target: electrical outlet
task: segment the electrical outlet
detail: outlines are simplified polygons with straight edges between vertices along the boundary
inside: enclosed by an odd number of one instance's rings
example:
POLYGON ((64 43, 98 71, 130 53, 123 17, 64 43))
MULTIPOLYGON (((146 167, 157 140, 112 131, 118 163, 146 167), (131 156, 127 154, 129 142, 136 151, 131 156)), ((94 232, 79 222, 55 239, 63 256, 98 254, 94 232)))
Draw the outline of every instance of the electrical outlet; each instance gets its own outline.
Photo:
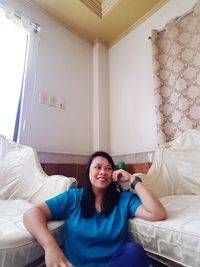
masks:
POLYGON ((63 98, 61 98, 59 102, 59 109, 63 109, 64 111, 65 107, 66 103, 65 104, 65 99, 63 98))

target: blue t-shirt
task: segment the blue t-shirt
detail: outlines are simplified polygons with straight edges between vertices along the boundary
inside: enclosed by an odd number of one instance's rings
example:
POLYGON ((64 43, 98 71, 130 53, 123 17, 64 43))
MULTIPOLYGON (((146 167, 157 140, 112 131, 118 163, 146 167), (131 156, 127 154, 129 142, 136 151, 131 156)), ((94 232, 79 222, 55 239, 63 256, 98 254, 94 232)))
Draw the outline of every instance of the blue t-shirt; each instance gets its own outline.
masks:
POLYGON ((65 220, 64 233, 64 253, 68 260, 76 267, 103 267, 107 266, 116 251, 124 244, 128 241, 128 236, 127 219, 133 217, 137 208, 141 205, 141 202, 137 195, 131 192, 120 192, 120 198, 112 213, 107 217, 101 212, 96 211, 91 218, 84 218, 82 215, 80 205, 83 193, 83 188, 73 188, 51 199, 46 201, 54 220, 65 220))

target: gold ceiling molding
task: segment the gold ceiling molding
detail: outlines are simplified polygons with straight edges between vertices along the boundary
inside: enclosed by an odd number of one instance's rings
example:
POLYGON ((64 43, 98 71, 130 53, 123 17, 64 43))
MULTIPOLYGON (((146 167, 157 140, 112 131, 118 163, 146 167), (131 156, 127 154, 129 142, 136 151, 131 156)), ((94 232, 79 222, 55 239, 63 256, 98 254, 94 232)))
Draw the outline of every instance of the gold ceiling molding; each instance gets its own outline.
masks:
POLYGON ((119 0, 79 0, 84 4, 92 11, 101 18, 106 15, 119 0))
MULTIPOLYGON (((112 31, 119 27, 122 18, 120 10, 121 6, 124 1, 127 1, 127 8, 131 10, 132 8, 132 4, 138 1, 138 3, 145 3, 151 1, 141 0, 73 0, 61 0, 57 1, 49 0, 20 0, 25 3, 29 6, 37 11, 39 11, 46 15, 71 32, 83 40, 94 46, 95 44, 100 43, 106 47, 110 48, 111 47, 118 42, 142 23, 154 13, 161 7, 171 0, 150 0, 158 2, 154 6, 138 18, 131 21, 129 15, 129 25, 122 30, 115 33, 111 38, 107 38, 106 32, 107 28, 112 28, 112 31), (100 19, 100 16, 90 10, 82 1, 93 3, 100 3, 101 7, 101 16, 107 15, 100 19), (70 10, 70 14, 66 13, 62 14, 64 9, 70 10), (117 19, 114 24, 112 24, 113 18, 117 19), (76 19, 78 14, 79 20, 76 19), (111 11, 107 14, 108 11, 111 11)), ((123 9, 124 14, 126 14, 126 10, 123 9)), ((135 12, 133 9, 133 19, 135 12)), ((126 20, 126 16, 124 16, 123 20, 126 20)))

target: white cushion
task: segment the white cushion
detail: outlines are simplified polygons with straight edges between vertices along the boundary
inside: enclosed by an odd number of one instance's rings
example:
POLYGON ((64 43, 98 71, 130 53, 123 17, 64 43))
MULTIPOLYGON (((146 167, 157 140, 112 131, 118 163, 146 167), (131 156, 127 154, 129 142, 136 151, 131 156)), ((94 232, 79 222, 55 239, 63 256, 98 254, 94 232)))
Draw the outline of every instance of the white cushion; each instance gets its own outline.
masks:
POLYGON ((129 232, 131 240, 135 240, 141 244, 142 244, 145 250, 178 263, 182 266, 193 267, 200 267, 200 195, 180 195, 178 196, 167 196, 162 198, 161 201, 166 208, 168 215, 167 220, 154 222, 150 222, 137 218, 129 220, 129 232))
POLYGON ((51 197, 68 189, 71 187, 76 187, 77 183, 76 179, 71 177, 66 177, 58 175, 52 176, 48 176, 43 170, 39 162, 37 154, 33 148, 26 146, 18 144, 8 139, 4 136, 0 136, 0 199, 18 199, 32 201, 33 203, 37 203, 51 197))
POLYGON ((156 151, 154 161, 147 175, 142 175, 142 178, 145 185, 159 197, 163 197, 169 195, 182 195, 186 194, 193 195, 191 194, 200 195, 200 132, 194 129, 190 129, 173 141, 159 146, 156 151))
POLYGON ((77 182, 75 178, 71 177, 68 177, 60 175, 53 175, 48 177, 37 192, 31 196, 30 201, 31 202, 35 204, 42 202, 59 194, 69 189, 70 188, 75 187, 77 186, 77 182))

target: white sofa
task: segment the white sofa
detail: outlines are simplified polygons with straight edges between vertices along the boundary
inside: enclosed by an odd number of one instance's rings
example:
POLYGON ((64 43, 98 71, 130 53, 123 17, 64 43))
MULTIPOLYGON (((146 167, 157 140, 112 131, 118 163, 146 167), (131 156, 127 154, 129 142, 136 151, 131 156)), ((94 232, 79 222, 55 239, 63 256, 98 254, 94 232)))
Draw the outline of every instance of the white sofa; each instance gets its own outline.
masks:
POLYGON ((130 237, 143 245, 150 256, 169 266, 175 266, 200 267, 200 132, 196 130, 188 130, 175 140, 166 144, 160 145, 156 151, 153 163, 149 171, 146 175, 142 175, 143 182, 154 194, 158 196, 167 210, 168 216, 167 220, 155 222, 148 222, 141 219, 133 219, 129 220, 129 229, 130 237))
MULTIPOLYGON (((24 227, 22 217, 24 212, 33 205, 39 202, 54 196, 68 189, 68 188, 77 186, 77 182, 75 178, 62 176, 60 175, 47 176, 42 169, 36 153, 33 148, 15 143, 0 135, 0 267, 13 267, 38 266, 39 263, 36 264, 32 263, 43 255, 43 250, 39 245, 27 231, 24 227)), ((63 241, 63 222, 48 222, 48 226, 51 230, 59 244, 62 245, 63 241)))

